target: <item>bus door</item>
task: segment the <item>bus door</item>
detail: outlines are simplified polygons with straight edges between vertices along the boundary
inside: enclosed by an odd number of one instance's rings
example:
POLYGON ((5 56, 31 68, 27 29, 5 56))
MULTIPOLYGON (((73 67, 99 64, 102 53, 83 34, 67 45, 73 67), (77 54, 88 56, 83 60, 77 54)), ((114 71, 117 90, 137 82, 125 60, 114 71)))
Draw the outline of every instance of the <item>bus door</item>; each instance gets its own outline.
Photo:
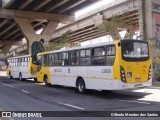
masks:
POLYGON ((39 82, 43 82, 43 74, 42 70, 43 64, 42 55, 40 55, 38 56, 38 60, 37 73, 37 79, 39 82))

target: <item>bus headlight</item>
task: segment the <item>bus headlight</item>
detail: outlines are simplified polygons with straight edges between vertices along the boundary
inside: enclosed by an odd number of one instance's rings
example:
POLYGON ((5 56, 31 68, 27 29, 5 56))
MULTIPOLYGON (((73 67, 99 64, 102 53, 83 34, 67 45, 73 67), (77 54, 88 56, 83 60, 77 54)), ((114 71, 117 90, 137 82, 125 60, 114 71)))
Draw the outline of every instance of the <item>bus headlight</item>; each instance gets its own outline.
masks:
POLYGON ((126 83, 126 77, 124 69, 121 65, 120 67, 120 71, 121 79, 122 82, 126 83))

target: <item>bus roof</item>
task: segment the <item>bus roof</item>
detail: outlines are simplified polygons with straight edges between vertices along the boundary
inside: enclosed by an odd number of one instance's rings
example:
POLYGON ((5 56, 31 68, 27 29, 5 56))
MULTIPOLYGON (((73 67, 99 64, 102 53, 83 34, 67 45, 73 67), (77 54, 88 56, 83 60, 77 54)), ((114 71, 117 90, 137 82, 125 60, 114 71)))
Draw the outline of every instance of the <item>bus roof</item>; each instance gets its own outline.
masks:
MULTIPOLYGON (((54 53, 61 52, 70 51, 75 50, 88 48, 101 46, 105 45, 109 45, 114 44, 114 41, 109 41, 111 42, 104 42, 102 43, 89 45, 85 46, 81 46, 70 48, 58 50, 48 51, 40 53, 37 55, 44 54, 54 53)), ((118 40, 117 39, 117 41, 118 41, 118 40)))
POLYGON ((63 49, 50 51, 46 51, 41 53, 38 53, 38 55, 45 54, 55 53, 69 51, 83 49, 95 47, 106 45, 109 45, 120 42, 121 41, 132 41, 143 42, 147 42, 145 41, 133 39, 124 39, 122 40, 118 40, 106 42, 95 44, 88 45, 84 46, 80 46, 71 48, 63 49))
POLYGON ((7 59, 19 58, 26 57, 30 57, 32 55, 24 55, 22 56, 18 56, 9 58, 7 59))

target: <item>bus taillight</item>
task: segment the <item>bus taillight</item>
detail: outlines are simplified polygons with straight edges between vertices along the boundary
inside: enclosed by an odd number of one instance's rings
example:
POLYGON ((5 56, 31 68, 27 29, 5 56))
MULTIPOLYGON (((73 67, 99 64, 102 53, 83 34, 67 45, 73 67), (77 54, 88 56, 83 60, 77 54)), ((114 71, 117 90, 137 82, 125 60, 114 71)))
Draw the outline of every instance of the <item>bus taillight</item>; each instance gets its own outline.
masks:
POLYGON ((151 67, 150 65, 148 76, 148 80, 151 80, 152 78, 152 74, 151 67))
POLYGON ((121 65, 120 69, 121 79, 122 82, 126 83, 126 77, 125 72, 123 67, 121 65))

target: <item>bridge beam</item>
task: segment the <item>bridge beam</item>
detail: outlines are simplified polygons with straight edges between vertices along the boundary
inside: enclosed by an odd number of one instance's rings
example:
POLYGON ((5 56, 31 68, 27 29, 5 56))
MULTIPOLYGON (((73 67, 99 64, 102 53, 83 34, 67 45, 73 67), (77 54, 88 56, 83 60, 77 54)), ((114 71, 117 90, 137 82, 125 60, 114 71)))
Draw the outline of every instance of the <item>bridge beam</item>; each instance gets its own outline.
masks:
POLYGON ((2 0, 2 7, 5 8, 6 8, 12 4, 15 0, 2 0))
POLYGON ((9 51, 11 49, 12 45, 4 45, 4 46, 1 51, 1 53, 5 54, 6 55, 9 51))
POLYGON ((31 47, 33 42, 35 41, 39 41, 40 39, 44 39, 45 41, 49 41, 52 37, 52 35, 54 31, 57 27, 59 23, 59 21, 48 21, 48 23, 46 27, 44 29, 42 33, 42 34, 39 35, 35 33, 35 31, 32 26, 30 22, 30 19, 24 18, 15 18, 16 23, 19 24, 21 30, 25 36, 27 40, 28 44, 28 53, 31 54, 31 47))
POLYGON ((0 40, 0 44, 7 45, 19 45, 19 46, 23 44, 22 41, 18 41, 6 40, 0 40))
POLYGON ((61 36, 68 31, 72 31, 72 32, 77 30, 82 29, 89 26, 93 25, 97 26, 101 24, 102 24, 103 20, 102 19, 102 15, 101 15, 97 14, 99 15, 94 15, 89 17, 75 22, 71 24, 67 25, 62 28, 60 28, 54 32, 53 37, 52 35, 53 39, 61 36))
POLYGON ((4 9, 0 8, 0 17, 3 18, 10 18, 14 19, 15 17, 19 17, 23 18, 23 17, 25 18, 37 20, 46 20, 59 21, 63 23, 64 21, 64 23, 73 22, 75 21, 75 17, 71 15, 66 15, 60 14, 50 13, 36 12, 26 11, 18 10, 4 9))

